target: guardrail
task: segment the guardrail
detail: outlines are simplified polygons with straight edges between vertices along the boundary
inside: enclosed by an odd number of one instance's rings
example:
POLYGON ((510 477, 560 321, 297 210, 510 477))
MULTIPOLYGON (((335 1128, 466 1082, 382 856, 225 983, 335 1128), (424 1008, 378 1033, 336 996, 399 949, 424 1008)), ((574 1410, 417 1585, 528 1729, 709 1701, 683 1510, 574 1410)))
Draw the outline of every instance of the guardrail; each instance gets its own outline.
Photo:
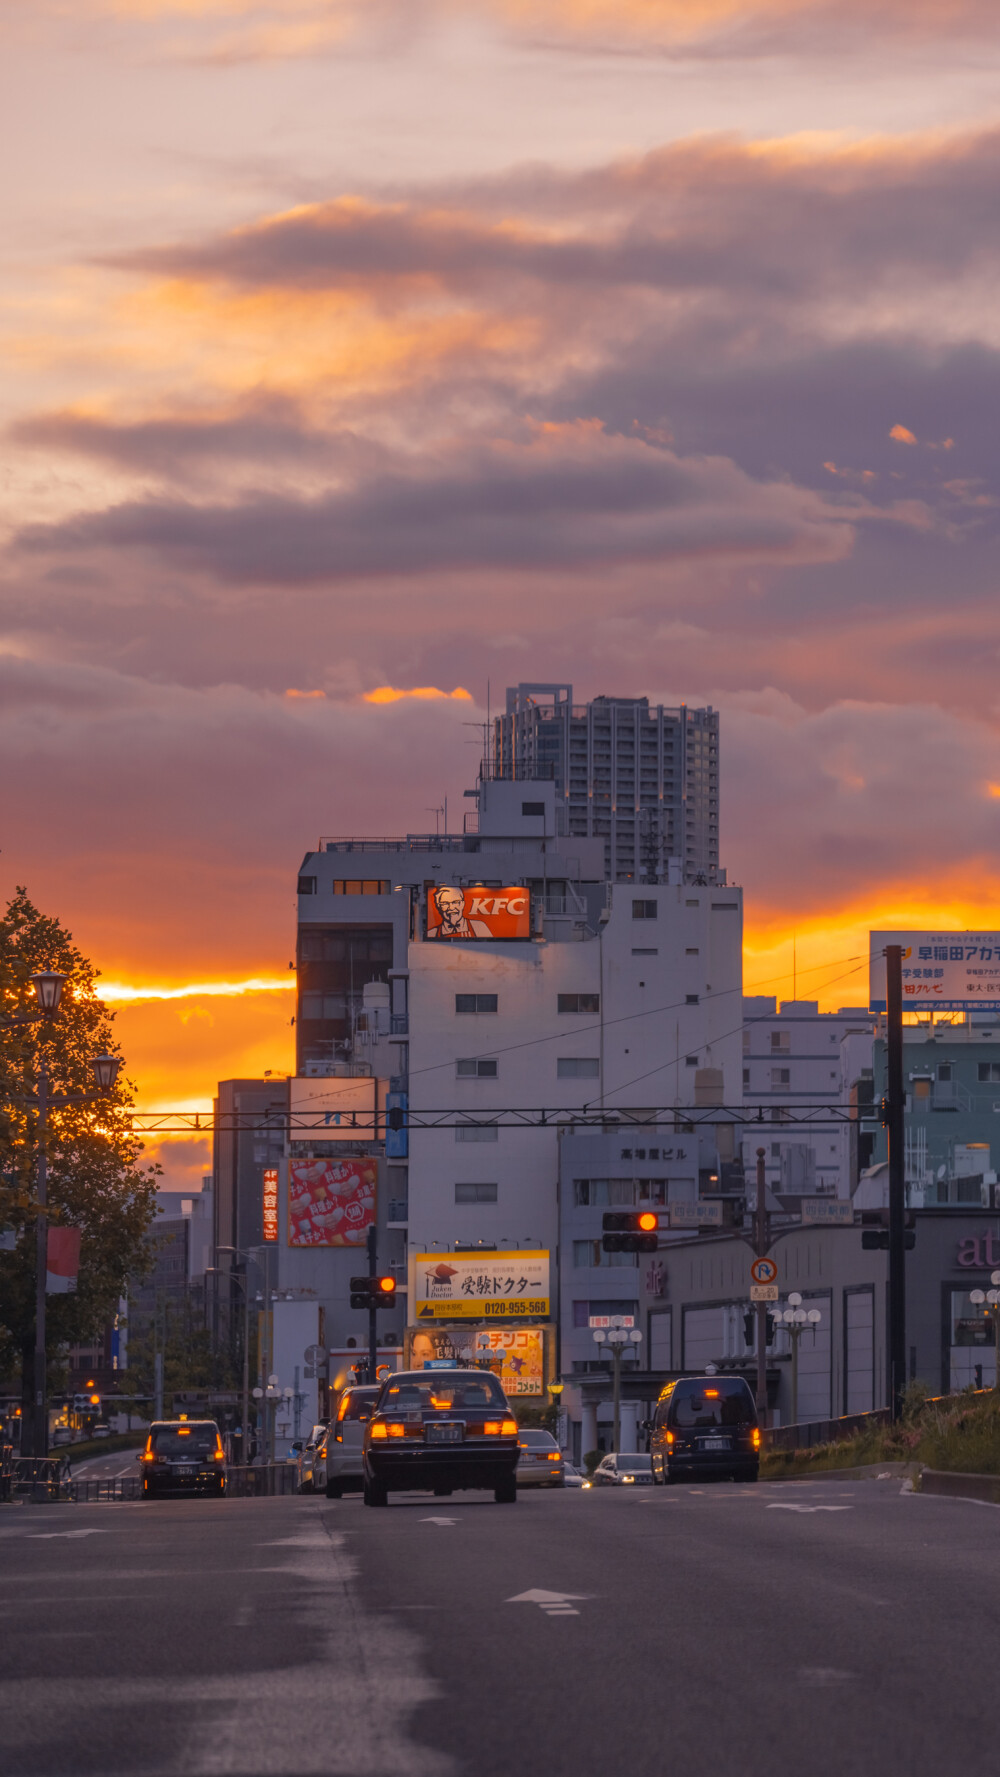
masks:
POLYGON ((290 1495, 297 1491, 298 1479, 297 1465, 293 1463, 279 1464, 270 1465, 230 1466, 227 1471, 227 1492, 230 1497, 269 1497, 290 1495))
POLYGON ((74 1480, 69 1481, 67 1488, 68 1497, 75 1503, 93 1503, 141 1499, 141 1478, 137 1476, 120 1477, 74 1480))
POLYGON ((766 1449, 793 1450, 845 1439, 867 1429, 887 1425, 891 1422, 891 1412, 887 1407, 865 1413, 771 1428, 766 1434, 766 1449))

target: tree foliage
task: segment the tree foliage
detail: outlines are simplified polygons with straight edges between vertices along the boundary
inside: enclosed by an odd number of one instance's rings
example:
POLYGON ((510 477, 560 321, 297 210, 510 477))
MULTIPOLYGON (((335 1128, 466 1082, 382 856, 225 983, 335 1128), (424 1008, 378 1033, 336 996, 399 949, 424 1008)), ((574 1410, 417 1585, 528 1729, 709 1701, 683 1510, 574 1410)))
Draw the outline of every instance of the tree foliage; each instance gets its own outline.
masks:
MULTIPOLYGON (((43 969, 68 976, 58 1017, 0 1031, 0 1224, 16 1231, 15 1250, 0 1252, 0 1372, 12 1374, 33 1345, 35 1274, 35 1176, 38 1129, 36 1090, 40 1058, 45 1057, 53 1097, 93 1091, 90 1058, 100 1053, 120 1053, 113 1031, 113 1015, 95 993, 95 971, 61 923, 35 909, 23 888, 18 888, 0 919, 0 1019, 32 1011, 37 1005, 29 977, 43 969)), ((51 1355, 60 1345, 93 1339, 114 1315, 129 1275, 143 1275, 150 1261, 145 1236, 155 1214, 156 1167, 140 1167, 142 1146, 132 1130, 129 1113, 135 1090, 121 1075, 112 1094, 96 1103, 50 1109, 48 1124, 48 1207, 50 1223, 79 1227, 83 1236, 76 1293, 47 1298, 47 1348, 51 1355)))

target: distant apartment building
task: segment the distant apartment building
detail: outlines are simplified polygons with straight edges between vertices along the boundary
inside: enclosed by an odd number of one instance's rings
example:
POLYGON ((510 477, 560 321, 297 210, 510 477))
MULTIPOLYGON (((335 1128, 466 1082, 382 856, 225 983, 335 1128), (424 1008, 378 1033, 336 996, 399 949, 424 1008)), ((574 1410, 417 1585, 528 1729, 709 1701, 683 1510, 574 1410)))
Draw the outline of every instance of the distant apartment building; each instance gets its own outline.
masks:
POLYGON ((505 713, 494 718, 483 775, 527 783, 547 779, 554 783, 561 830, 572 837, 600 839, 604 849, 604 875, 612 881, 671 880, 717 882, 725 879, 719 868, 719 713, 711 708, 650 706, 648 698, 598 697, 585 704, 574 704, 571 684, 526 683, 507 689, 505 713))
POLYGON ((867 1106, 872 1099, 874 1018, 865 1007, 847 1007, 821 1014, 816 1000, 777 1001, 772 996, 746 996, 744 1002, 742 1097, 751 1115, 762 1110, 762 1122, 750 1121, 744 1126, 743 1158, 746 1175, 752 1178, 758 1149, 764 1146, 768 1187, 777 1194, 850 1197, 862 1170, 870 1161, 875 1138, 837 1118, 823 1123, 822 1107, 867 1106), (807 1115, 815 1119, 815 1129, 805 1120, 807 1115))
MULTIPOLYGON (((974 1206, 999 1207, 997 1177, 1000 1160, 1000 1018, 976 1013, 961 1021, 904 1025, 905 1157, 907 1198, 912 1207, 936 1208, 974 1206)), ((874 1162, 879 1172, 871 1182, 885 1188, 886 1134, 879 1124, 873 1123, 874 1162)), ((879 1034, 873 1055, 877 1098, 885 1092, 885 1038, 879 1034)))

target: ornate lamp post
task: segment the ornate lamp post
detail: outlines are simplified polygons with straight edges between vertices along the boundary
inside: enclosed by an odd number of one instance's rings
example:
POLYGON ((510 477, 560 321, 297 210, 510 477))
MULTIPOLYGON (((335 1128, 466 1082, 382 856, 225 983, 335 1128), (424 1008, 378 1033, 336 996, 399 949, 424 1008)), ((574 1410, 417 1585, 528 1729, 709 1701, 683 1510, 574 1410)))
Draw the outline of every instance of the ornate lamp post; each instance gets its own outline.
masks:
POLYGON ((792 1342, 792 1424, 798 1424, 798 1411, 799 1343, 803 1333, 810 1328, 814 1329, 822 1320, 821 1312, 816 1309, 804 1311, 800 1292, 791 1292, 788 1297, 788 1308, 774 1316, 776 1323, 784 1326, 792 1342))

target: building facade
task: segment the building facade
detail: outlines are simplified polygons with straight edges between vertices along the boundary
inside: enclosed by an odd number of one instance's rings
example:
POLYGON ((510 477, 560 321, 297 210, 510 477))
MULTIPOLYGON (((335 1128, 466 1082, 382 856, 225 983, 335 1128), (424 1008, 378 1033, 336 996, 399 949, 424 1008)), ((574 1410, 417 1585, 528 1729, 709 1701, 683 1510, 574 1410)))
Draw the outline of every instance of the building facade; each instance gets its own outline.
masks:
POLYGON ((585 704, 574 704, 571 684, 522 684, 507 691, 505 712, 494 719, 484 776, 524 782, 549 780, 554 784, 562 831, 577 838, 600 838, 604 847, 604 874, 613 881, 669 880, 672 868, 683 882, 724 880, 719 871, 719 714, 711 708, 650 706, 647 698, 598 697, 585 704))
POLYGON ((743 1162, 748 1175, 754 1172, 757 1147, 764 1146, 768 1189, 787 1195, 851 1197, 861 1170, 871 1163, 875 1137, 838 1120, 813 1128, 793 1121, 794 1112, 810 1107, 861 1107, 871 1102, 875 1019, 864 1007, 846 1007, 832 1013, 820 1013, 816 1000, 777 1001, 771 996, 746 996, 744 1002, 742 1097, 754 1115, 762 1108, 766 1126, 748 1125, 743 1138, 743 1162), (788 1122, 787 1132, 779 1133, 781 1124, 788 1122))
MULTIPOLYGON (((997 1202, 997 1170, 1000 1159, 1000 1020, 974 1014, 964 1021, 904 1024, 904 1086, 906 1094, 905 1159, 908 1203, 919 1208, 974 1205, 993 1207, 997 1202)), ((886 1049, 882 1034, 874 1044, 876 1099, 885 1093, 886 1049)), ((886 1135, 880 1124, 872 1123, 873 1163, 880 1166, 887 1160, 886 1135)))

